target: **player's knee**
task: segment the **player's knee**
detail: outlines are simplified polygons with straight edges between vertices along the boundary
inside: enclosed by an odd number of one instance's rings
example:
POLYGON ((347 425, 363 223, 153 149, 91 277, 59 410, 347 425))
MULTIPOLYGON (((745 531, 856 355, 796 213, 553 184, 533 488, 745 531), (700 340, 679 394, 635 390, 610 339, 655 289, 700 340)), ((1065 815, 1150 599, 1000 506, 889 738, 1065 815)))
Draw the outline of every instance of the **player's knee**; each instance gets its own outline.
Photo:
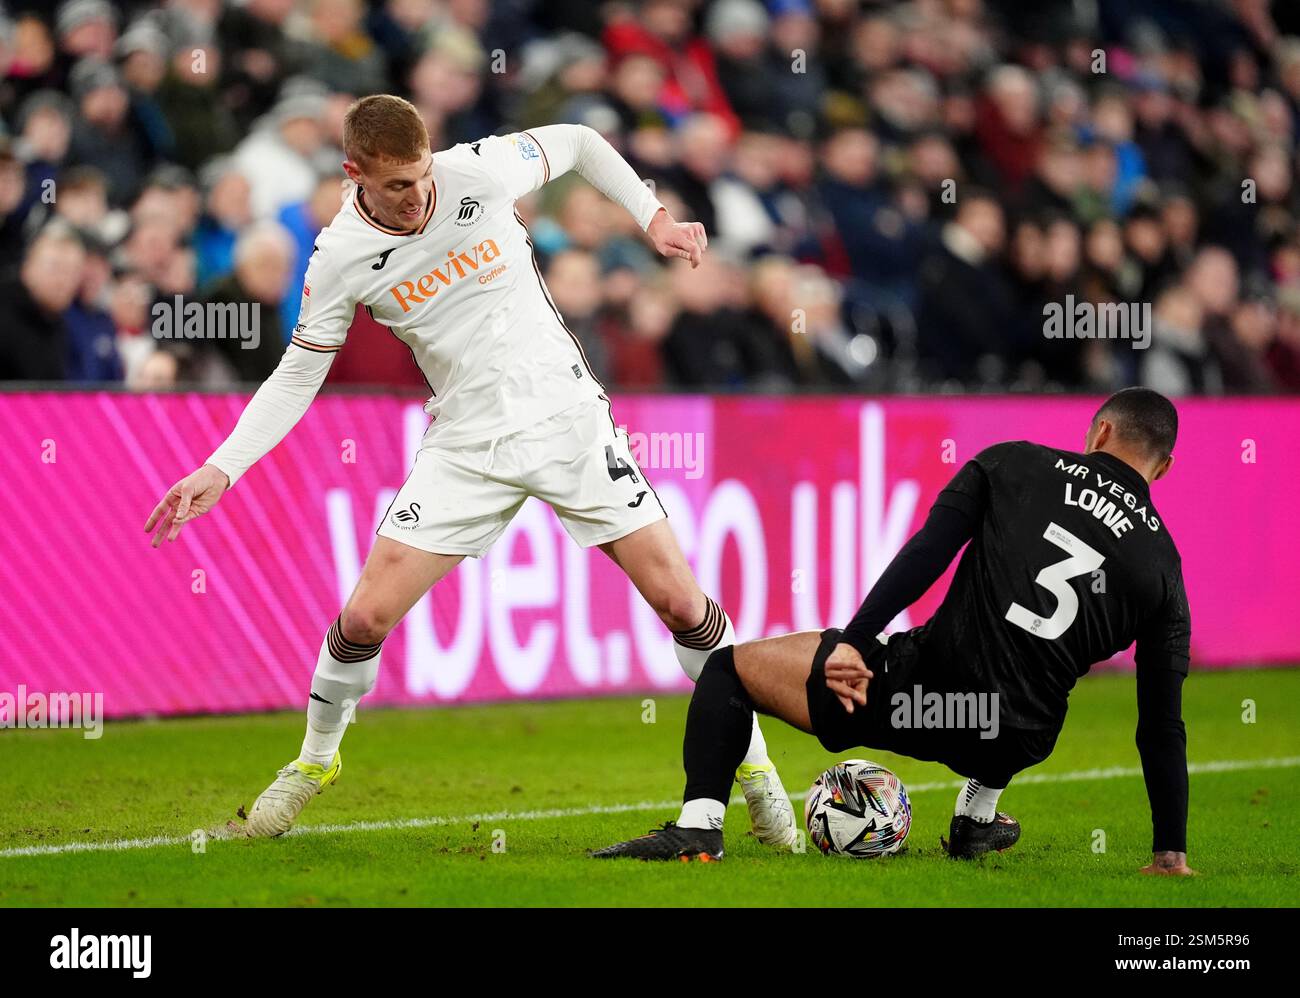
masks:
POLYGON ((716 689, 720 686, 727 691, 727 697, 729 705, 749 712, 755 709, 754 702, 749 691, 737 671, 735 661, 735 646, 727 645, 713 651, 706 661, 696 689, 716 689))
POLYGON ((735 646, 729 645, 714 650, 709 656, 704 665, 704 670, 709 670, 726 673, 732 676, 738 676, 735 664, 735 646))
POLYGON ((377 645, 384 640, 396 624, 396 620, 391 619, 374 607, 349 604, 340 616, 340 625, 343 637, 348 641, 360 645, 377 645))
POLYGON ((700 624, 705 611, 706 602, 703 594, 696 590, 671 588, 654 595, 649 601, 657 614, 669 630, 676 633, 688 631, 700 624))

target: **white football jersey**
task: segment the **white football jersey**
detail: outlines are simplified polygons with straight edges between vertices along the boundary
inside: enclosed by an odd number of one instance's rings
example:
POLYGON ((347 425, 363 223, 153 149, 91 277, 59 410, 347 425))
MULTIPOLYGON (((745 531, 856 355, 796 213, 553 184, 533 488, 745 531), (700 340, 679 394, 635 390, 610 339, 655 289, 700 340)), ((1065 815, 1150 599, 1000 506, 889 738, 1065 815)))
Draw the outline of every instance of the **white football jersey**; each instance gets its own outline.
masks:
POLYGON ((567 328, 543 283, 527 228, 514 207, 517 199, 550 179, 546 151, 526 132, 456 146, 433 156, 433 187, 424 221, 409 235, 385 227, 366 212, 360 189, 354 190, 330 225, 319 234, 307 271, 300 316, 292 341, 306 349, 331 350, 341 347, 357 302, 409 347, 433 394, 425 406, 433 421, 428 438, 444 445, 479 442, 514 432, 603 391, 575 336, 567 328))
POLYGON ((517 199, 573 168, 633 214, 644 231, 661 205, 605 140, 586 126, 553 125, 459 145, 433 154, 433 186, 424 220, 408 233, 385 227, 366 210, 363 191, 354 188, 329 226, 319 233, 307 268, 299 320, 279 368, 259 390, 231 435, 209 460, 235 480, 284 436, 305 410, 325 376, 332 355, 342 347, 358 303, 409 347, 433 394, 424 408, 433 419, 426 441, 446 445, 476 444, 516 432, 604 391, 544 285, 527 228, 514 207, 517 199))

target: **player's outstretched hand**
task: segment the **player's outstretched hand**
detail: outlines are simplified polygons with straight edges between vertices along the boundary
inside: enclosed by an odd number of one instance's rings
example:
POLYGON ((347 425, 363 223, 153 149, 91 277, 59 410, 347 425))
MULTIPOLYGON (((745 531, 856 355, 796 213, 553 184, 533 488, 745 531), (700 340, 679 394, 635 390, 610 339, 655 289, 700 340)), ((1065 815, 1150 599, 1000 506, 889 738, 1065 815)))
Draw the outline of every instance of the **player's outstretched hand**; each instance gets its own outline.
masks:
POLYGON ((875 676, 867 667, 859 652, 851 644, 839 643, 826 660, 824 668, 827 686, 834 692, 848 713, 853 713, 855 704, 865 706, 867 684, 875 676))
POLYGON ((229 477, 214 465, 204 465, 172 486, 150 515, 145 525, 145 533, 154 533, 152 545, 155 549, 165 540, 175 541, 184 524, 211 510, 229 486, 229 477))
POLYGON ((1180 852, 1167 851, 1154 853, 1152 863, 1145 867, 1141 868, 1140 873, 1148 875, 1181 876, 1196 876, 1196 872, 1188 867, 1186 863, 1186 853, 1180 852))
POLYGON ((676 222, 666 209, 659 208, 647 229, 647 235, 658 253, 665 257, 689 259, 692 269, 697 268, 707 247, 707 238, 703 224, 696 222, 676 222))

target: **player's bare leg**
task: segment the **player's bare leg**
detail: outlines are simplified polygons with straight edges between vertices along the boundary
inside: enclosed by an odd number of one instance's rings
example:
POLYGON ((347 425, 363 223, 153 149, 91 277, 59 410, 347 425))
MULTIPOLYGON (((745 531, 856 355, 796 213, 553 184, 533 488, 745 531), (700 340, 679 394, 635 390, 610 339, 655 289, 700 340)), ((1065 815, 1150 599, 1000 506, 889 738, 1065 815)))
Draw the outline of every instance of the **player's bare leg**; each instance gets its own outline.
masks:
MULTIPOLYGON (((707 660, 715 650, 735 643, 734 627, 724 611, 701 590, 667 521, 660 519, 600 548, 623 570, 674 636, 674 648, 683 671, 697 682, 707 660)), ((735 774, 744 794, 756 837, 766 844, 790 849, 797 838, 797 828, 790 800, 771 761, 755 715, 747 750, 735 774)))
POLYGON ((299 757, 280 770, 274 782, 258 797, 242 826, 232 824, 232 831, 252 837, 276 836, 288 830, 311 798, 336 781, 341 770, 339 746, 359 700, 372 690, 378 677, 381 643, 421 596, 457 566, 464 556, 431 553, 379 536, 370 552, 359 580, 342 613, 331 626, 319 654, 308 703, 307 730, 299 757))
POLYGON ((808 734, 812 731, 808 707, 806 685, 813 660, 821 641, 821 632, 806 631, 743 643, 735 648, 735 671, 758 711, 776 717, 808 734))

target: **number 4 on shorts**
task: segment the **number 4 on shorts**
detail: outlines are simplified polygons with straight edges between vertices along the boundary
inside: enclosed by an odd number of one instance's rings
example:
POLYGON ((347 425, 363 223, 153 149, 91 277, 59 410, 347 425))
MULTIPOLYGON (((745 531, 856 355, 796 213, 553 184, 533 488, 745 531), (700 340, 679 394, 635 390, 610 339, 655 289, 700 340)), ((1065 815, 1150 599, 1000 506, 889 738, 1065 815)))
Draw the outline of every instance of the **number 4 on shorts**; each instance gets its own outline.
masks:
POLYGON ((633 468, 626 462, 616 455, 611 445, 606 445, 605 452, 607 468, 611 481, 617 482, 621 477, 630 476, 633 483, 639 483, 639 478, 633 468))

